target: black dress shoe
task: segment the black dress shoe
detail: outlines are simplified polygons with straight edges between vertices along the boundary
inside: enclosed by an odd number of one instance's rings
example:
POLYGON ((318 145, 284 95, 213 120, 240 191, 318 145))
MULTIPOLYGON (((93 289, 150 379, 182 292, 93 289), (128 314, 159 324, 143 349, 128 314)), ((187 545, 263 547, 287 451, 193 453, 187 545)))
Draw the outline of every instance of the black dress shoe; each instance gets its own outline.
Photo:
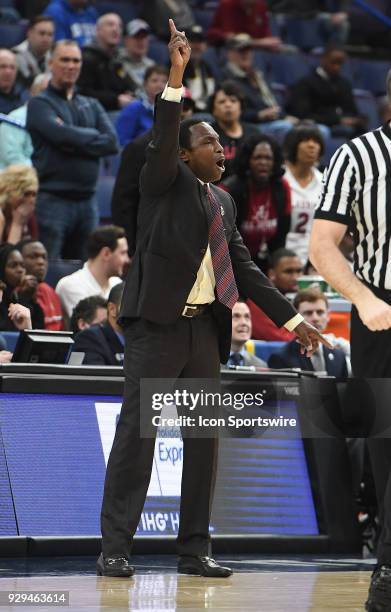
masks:
POLYGON ((365 605, 365 610, 368 612, 390 612, 391 608, 391 565, 383 565, 376 567, 372 575, 371 582, 369 590, 368 599, 365 605))
POLYGON ((186 556, 184 555, 179 558, 178 565, 178 573, 195 575, 207 577, 225 578, 230 576, 233 572, 230 568, 221 566, 212 558, 205 556, 186 556))
POLYGON ((130 577, 134 574, 135 570, 134 566, 130 565, 127 558, 119 556, 109 557, 104 558, 101 553, 97 561, 97 575, 101 576, 118 577, 130 577))

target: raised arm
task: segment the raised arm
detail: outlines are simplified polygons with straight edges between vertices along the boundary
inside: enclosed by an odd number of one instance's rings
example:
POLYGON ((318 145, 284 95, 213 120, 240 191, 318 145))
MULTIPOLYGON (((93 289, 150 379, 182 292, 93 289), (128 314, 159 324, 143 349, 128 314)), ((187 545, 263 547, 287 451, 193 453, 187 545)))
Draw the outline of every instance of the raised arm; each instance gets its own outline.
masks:
POLYGON ((168 83, 163 93, 156 103, 155 108, 155 116, 152 140, 146 151, 146 164, 141 175, 140 185, 142 193, 147 193, 153 196, 157 196, 165 192, 176 178, 178 167, 179 129, 181 117, 181 91, 184 71, 190 58, 190 47, 184 33, 177 30, 171 18, 169 22, 171 36, 168 46, 171 64, 168 83))

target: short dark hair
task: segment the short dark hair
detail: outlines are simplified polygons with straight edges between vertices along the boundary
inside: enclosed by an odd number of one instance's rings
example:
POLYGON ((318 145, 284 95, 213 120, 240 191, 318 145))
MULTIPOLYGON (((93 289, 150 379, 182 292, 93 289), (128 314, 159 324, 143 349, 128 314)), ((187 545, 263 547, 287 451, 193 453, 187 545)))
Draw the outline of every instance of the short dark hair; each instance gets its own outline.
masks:
POLYGON ((245 98, 242 90, 239 85, 233 81, 227 80, 218 85, 215 90, 213 94, 209 97, 208 102, 208 112, 213 114, 213 111, 216 97, 219 92, 224 92, 227 96, 231 96, 237 98, 240 103, 241 109, 243 109, 245 98))
POLYGON ((313 286, 314 287, 309 287, 298 291, 294 299, 293 304, 296 309, 298 309, 298 306, 303 302, 308 302, 312 303, 317 301, 320 299, 324 301, 328 308, 328 301, 326 295, 321 291, 319 287, 313 286))
POLYGON ((155 64, 156 65, 149 66, 146 70, 144 76, 144 83, 149 79, 152 74, 158 74, 163 75, 168 77, 169 72, 167 67, 163 65, 155 64))
POLYGON ((117 306, 119 306, 121 302, 125 283, 124 282, 120 282, 113 287, 110 292, 107 301, 116 305, 117 306))
POLYGON ((268 135, 263 133, 257 133, 248 137, 243 143, 239 150, 234 162, 236 173, 240 178, 245 179, 247 178, 249 167, 249 162, 254 150, 259 144, 265 143, 271 146, 274 160, 272 172, 270 177, 270 181, 273 182, 281 178, 285 172, 284 165, 283 167, 284 161, 281 148, 275 139, 268 135))
POLYGON ((322 52, 321 57, 324 57, 334 52, 340 52, 345 54, 346 56, 346 51, 343 45, 340 44, 335 42, 329 42, 325 47, 322 52))
POLYGON ((37 237, 36 239, 32 238, 25 238, 17 243, 16 246, 23 255, 23 251, 24 247, 30 244, 37 243, 43 245, 46 251, 47 251, 45 246, 37 237))
POLYGON ((40 23, 46 22, 50 22, 54 27, 55 23, 54 20, 51 16, 41 15, 36 15, 30 19, 28 24, 27 31, 31 29, 40 23))
POLYGON ((278 249, 271 254, 269 258, 269 263, 268 268, 271 269, 275 268, 275 267, 281 258, 286 257, 298 257, 297 253, 294 251, 290 249, 283 247, 278 249))
POLYGON ((179 136, 179 148, 191 150, 191 128, 196 125, 203 123, 203 120, 195 117, 192 117, 185 119, 180 123, 179 136))
POLYGON ((288 132, 285 138, 283 146, 284 154, 287 161, 294 163, 297 161, 297 151, 300 143, 310 140, 316 141, 320 146, 320 158, 324 152, 324 141, 321 133, 316 124, 309 122, 303 122, 298 124, 288 132))
POLYGON ((99 226, 89 235, 86 246, 88 259, 94 259, 104 247, 109 247, 112 252, 117 248, 119 239, 126 237, 126 234, 124 228, 113 225, 99 226))
POLYGON ((77 324, 80 319, 82 319, 90 324, 94 319, 98 308, 107 308, 107 302, 102 296, 98 295, 94 295, 83 299, 79 301, 77 305, 74 307, 70 321, 70 327, 72 332, 76 333, 80 331, 77 324))

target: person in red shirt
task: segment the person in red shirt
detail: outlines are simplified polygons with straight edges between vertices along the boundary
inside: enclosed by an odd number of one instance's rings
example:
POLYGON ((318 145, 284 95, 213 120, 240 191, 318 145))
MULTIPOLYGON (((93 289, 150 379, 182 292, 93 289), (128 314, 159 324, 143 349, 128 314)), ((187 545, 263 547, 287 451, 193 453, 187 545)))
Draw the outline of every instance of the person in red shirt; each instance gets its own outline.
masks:
POLYGON ((212 20, 208 33, 208 39, 211 44, 216 45, 220 45, 224 44, 236 34, 245 33, 251 35, 253 47, 269 50, 277 50, 281 47, 282 43, 281 39, 271 35, 267 11, 267 6, 265 0, 220 0, 220 3, 212 20))
POLYGON ((286 180, 282 177, 284 172, 282 150, 274 139, 262 133, 256 133, 245 140, 240 149, 235 161, 236 172, 222 182, 220 186, 231 194, 237 206, 237 226, 250 253, 253 260, 263 272, 267 272, 270 255, 276 250, 285 246, 286 237, 290 227, 291 203, 291 193, 289 185, 286 180))
MULTIPOLYGON (((288 297, 293 298, 298 289, 297 279, 303 274, 303 267, 300 259, 294 251, 285 248, 281 248, 274 252, 270 259, 269 267, 267 274, 269 278, 281 293, 288 297)), ((271 341, 281 341, 288 342, 295 338, 294 334, 288 331, 283 327, 279 328, 250 300, 247 301, 251 314, 253 327, 252 336, 254 339, 271 341)))
POLYGON ((34 276, 38 279, 37 294, 37 301, 41 308, 44 314, 45 330, 58 331, 64 329, 64 325, 62 309, 60 299, 51 286, 44 282, 48 268, 48 254, 46 249, 42 243, 36 240, 31 239, 27 239, 18 243, 17 247, 21 253, 23 257, 26 269, 26 273, 34 276))

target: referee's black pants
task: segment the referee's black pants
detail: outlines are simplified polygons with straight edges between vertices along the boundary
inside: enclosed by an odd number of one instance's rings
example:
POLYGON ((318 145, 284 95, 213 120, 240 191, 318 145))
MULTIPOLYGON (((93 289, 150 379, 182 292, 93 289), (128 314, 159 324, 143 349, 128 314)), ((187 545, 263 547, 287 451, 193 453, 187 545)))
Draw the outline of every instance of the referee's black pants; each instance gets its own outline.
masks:
MULTIPOLYGON (((107 468, 101 516, 102 552, 105 557, 117 555, 130 557, 132 540, 140 519, 150 481, 153 462, 155 438, 140 438, 140 380, 144 378, 219 378, 220 372, 217 326, 209 308, 205 313, 193 318, 180 317, 173 325, 161 325, 141 319, 134 320, 125 330, 125 356, 124 360, 125 382, 123 403, 107 468)), ((218 445, 216 438, 185 438, 183 440, 183 466, 181 492, 180 521, 177 542, 178 555, 209 555, 209 525, 216 470, 218 445)))
MULTIPOLYGON (((351 320, 351 357, 353 376, 357 378, 391 378, 391 330, 372 332, 362 323, 355 307, 353 306, 351 320)), ((378 504, 379 517, 381 528, 377 553, 379 564, 391 564, 391 438, 384 438, 370 437, 367 441, 370 458, 372 466, 378 504)), ((372 291, 380 298, 391 304, 391 292, 383 292, 371 287, 372 291)), ((376 406, 364 406, 363 410, 368 409, 375 415, 376 406)), ((391 409, 391 397, 390 399, 390 411, 391 409)))

